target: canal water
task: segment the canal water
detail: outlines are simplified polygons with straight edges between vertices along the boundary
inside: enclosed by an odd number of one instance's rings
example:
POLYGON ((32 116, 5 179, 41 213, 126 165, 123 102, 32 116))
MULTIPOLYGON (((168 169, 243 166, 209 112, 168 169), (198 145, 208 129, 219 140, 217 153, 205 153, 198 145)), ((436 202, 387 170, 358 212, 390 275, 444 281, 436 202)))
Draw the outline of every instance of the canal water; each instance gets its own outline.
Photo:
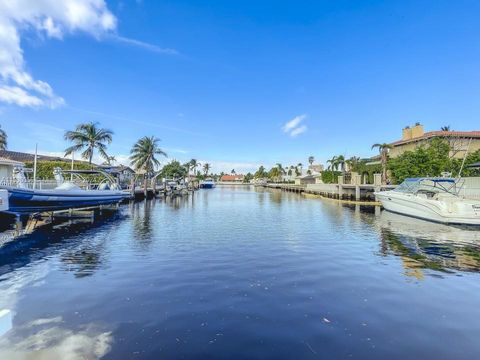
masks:
POLYGON ((5 218, 1 220, 0 273, 0 359, 98 359, 377 359, 471 359, 480 357, 480 236, 478 231, 432 224, 378 211, 373 208, 347 207, 334 202, 271 190, 261 190, 239 186, 202 190, 187 198, 161 199, 123 205, 117 213, 105 214, 93 221, 85 219, 42 226, 19 235, 5 218))

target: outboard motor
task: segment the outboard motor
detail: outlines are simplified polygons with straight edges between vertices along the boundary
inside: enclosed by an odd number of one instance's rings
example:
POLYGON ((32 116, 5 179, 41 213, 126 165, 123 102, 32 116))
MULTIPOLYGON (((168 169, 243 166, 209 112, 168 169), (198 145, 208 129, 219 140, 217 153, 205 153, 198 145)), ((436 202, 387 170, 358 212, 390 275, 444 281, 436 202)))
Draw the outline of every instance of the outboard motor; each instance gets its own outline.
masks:
POLYGON ((54 177, 57 183, 57 186, 59 186, 63 184, 64 182, 64 178, 62 173, 62 169, 58 167, 55 167, 53 171, 54 177))
POLYGON ((15 166, 13 169, 13 174, 15 181, 16 179, 16 184, 18 188, 27 189, 27 179, 26 179, 23 167, 19 166, 15 166))

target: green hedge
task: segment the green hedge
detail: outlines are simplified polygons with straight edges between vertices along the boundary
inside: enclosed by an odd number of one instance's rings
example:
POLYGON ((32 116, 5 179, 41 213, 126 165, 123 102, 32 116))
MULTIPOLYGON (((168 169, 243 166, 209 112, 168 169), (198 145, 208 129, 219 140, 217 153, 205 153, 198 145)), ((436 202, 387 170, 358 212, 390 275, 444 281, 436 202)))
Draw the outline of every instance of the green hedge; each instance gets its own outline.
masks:
POLYGON ((340 171, 334 171, 326 170, 328 171, 323 171, 321 175, 322 175, 322 181, 327 184, 336 183, 337 183, 338 177, 339 176, 342 174, 340 171))
MULTIPOLYGON (((37 179, 42 180, 49 180, 54 179, 53 171, 56 167, 60 168, 64 170, 71 170, 71 162, 55 161, 39 161, 37 164, 37 179)), ((74 170, 91 170, 92 166, 87 163, 83 162, 74 162, 74 170)), ((26 162, 25 165, 28 168, 33 168, 33 162, 26 162)))

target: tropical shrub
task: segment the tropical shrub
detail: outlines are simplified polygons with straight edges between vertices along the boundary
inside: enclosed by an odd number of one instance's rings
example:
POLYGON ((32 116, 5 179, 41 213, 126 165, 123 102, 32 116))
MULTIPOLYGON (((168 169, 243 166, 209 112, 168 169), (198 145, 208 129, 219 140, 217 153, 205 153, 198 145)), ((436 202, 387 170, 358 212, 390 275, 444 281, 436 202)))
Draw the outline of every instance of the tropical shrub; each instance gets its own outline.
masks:
MULTIPOLYGON (((38 161, 37 164, 37 179, 42 180, 51 180, 55 178, 53 174, 54 168, 60 168, 64 170, 71 170, 71 162, 61 161, 38 161)), ((74 161, 74 170, 91 170, 93 166, 85 162, 74 161)), ((33 168, 33 162, 26 162, 25 165, 26 168, 33 168)))

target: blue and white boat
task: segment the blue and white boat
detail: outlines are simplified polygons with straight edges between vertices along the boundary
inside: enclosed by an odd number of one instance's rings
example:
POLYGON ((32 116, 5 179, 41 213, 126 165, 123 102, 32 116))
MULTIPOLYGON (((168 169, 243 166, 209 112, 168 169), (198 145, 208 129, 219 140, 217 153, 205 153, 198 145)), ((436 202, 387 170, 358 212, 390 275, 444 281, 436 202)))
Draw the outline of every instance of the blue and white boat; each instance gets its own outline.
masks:
POLYGON ((211 189, 216 187, 216 184, 214 180, 210 178, 208 178, 201 182, 200 183, 200 188, 207 189, 211 189))
POLYGON ((55 182, 44 182, 40 181, 31 183, 26 178, 22 168, 16 168, 14 172, 14 179, 11 181, 4 181, 0 184, 0 188, 8 193, 8 199, 2 198, 0 210, 7 213, 18 214, 29 214, 62 210, 93 207, 103 205, 110 205, 119 203, 131 195, 127 192, 123 191, 119 189, 114 178, 107 174, 99 170, 92 170, 64 171, 58 168, 54 169, 55 182), (103 176, 103 179, 95 184, 91 184, 85 175, 88 175, 96 177, 103 176), (71 174, 71 181, 65 181, 62 174, 71 174), (73 181, 74 177, 78 181, 73 181))

